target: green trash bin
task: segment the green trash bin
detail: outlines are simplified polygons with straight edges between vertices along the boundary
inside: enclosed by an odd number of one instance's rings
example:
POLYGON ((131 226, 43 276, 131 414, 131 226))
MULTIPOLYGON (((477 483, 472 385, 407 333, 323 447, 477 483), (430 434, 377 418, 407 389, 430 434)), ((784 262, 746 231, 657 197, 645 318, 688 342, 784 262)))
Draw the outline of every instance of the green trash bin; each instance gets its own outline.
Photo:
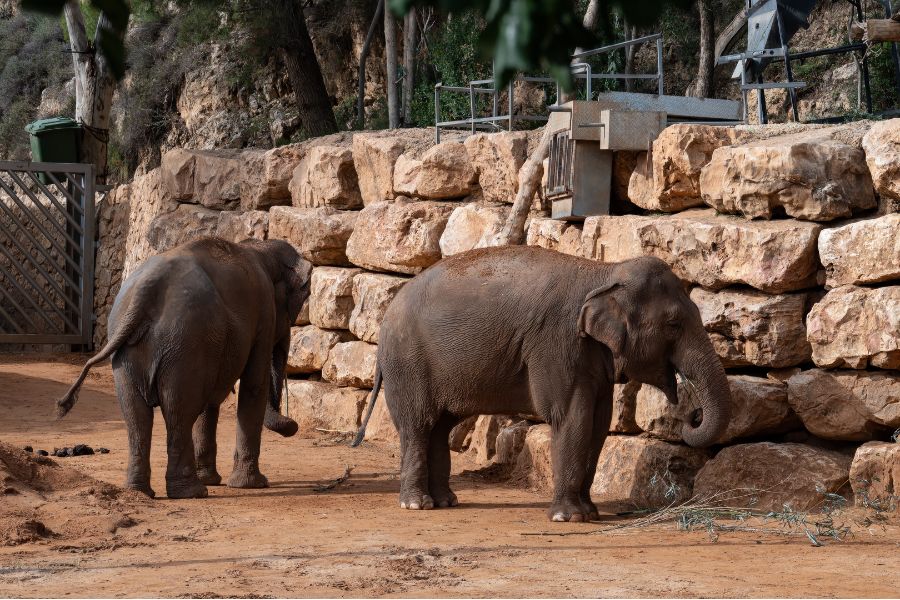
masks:
MULTIPOLYGON (((30 135, 30 142, 32 153, 32 161, 39 162, 76 163, 80 161, 82 126, 74 120, 67 117, 55 117, 32 122, 24 128, 30 135)), ((42 173, 38 175, 42 183, 47 184, 49 179, 42 173)), ((61 174, 53 174, 58 179, 65 176, 61 174)))

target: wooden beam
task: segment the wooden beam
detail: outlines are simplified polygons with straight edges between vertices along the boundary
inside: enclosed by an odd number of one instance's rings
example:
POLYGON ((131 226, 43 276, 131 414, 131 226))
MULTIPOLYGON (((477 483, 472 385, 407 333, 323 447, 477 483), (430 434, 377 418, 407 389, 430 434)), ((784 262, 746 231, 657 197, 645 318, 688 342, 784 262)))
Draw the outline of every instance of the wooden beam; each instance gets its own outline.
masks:
POLYGON ((883 42, 900 42, 900 21, 889 19, 869 19, 863 22, 856 22, 851 25, 850 34, 851 38, 855 41, 862 40, 868 44, 883 42))

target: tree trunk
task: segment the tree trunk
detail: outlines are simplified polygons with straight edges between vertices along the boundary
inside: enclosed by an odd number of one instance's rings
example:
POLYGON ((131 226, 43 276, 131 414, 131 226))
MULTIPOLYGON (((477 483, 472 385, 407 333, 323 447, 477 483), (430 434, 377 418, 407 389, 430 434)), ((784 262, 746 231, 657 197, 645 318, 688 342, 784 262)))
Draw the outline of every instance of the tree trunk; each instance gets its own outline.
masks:
POLYGON ((714 8, 714 0, 698 0, 697 4, 700 16, 700 47, 698 71, 692 95, 698 98, 711 98, 714 92, 715 45, 714 8))
POLYGON ((370 51, 372 41, 380 23, 383 22, 381 18, 385 0, 379 0, 375 13, 371 22, 360 54, 360 58, 358 74, 358 83, 357 114, 356 119, 357 127, 361 129, 365 126, 365 110, 364 106, 366 62, 370 51))
POLYGON ((397 70, 398 70, 397 59, 396 20, 391 11, 386 8, 384 12, 385 43, 386 61, 386 85, 389 128, 394 129, 399 126, 399 114, 397 82, 397 70))
POLYGON ((408 126, 412 124, 412 102, 415 80, 415 56, 418 38, 416 10, 413 6, 405 16, 404 26, 403 61, 404 77, 402 91, 403 123, 408 126))
POLYGON ((275 19, 282 29, 278 45, 278 53, 284 64, 295 96, 299 115, 302 120, 305 133, 310 137, 314 137, 336 132, 337 126, 322 74, 306 24, 301 6, 294 0, 274 0, 275 19))
MULTIPOLYGON (((593 31, 597 25, 599 14, 599 0, 590 0, 585 12, 583 19, 583 26, 589 31, 593 31)), ((558 100, 559 105, 574 99, 573 95, 561 90, 558 100)), ((574 54, 578 54, 584 50, 583 48, 576 48, 574 54)), ((572 63, 578 62, 578 60, 573 58, 572 63)))
MULTIPOLYGON (((625 58, 624 73, 628 75, 633 74, 634 70, 634 58, 637 50, 636 46, 632 45, 625 48, 625 58)), ((634 40, 637 36, 636 27, 629 25, 627 21, 624 21, 624 28, 626 40, 634 40)), ((626 92, 633 92, 635 80, 629 79, 624 79, 626 92)))

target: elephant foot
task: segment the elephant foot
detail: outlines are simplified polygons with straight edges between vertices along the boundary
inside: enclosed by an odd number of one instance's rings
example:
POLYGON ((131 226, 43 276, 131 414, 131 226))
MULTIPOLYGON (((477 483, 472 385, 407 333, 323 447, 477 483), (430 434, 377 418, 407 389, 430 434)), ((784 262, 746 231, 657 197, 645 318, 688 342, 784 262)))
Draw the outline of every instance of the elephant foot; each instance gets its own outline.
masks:
POLYGON ((409 494, 401 494, 400 503, 400 507, 404 509, 415 510, 430 510, 434 508, 435 504, 431 496, 427 494, 407 493, 409 494))
POLYGON ((173 499, 204 498, 208 496, 208 489, 199 480, 189 481, 179 480, 181 481, 167 481, 167 494, 168 498, 173 499))
POLYGON ((266 413, 264 424, 266 428, 284 437, 290 437, 296 434, 299 428, 298 424, 292 419, 269 409, 266 413))
POLYGON ((233 471, 229 478, 227 486, 233 488, 254 489, 265 488, 269 487, 268 479, 258 471, 249 473, 241 471, 233 471))
POLYGON ((445 492, 440 492, 432 493, 431 495, 433 499, 434 506, 438 508, 445 508, 458 506, 459 502, 455 493, 447 489, 445 492))
POLYGON ((197 468, 197 476, 201 483, 207 486, 216 486, 221 485, 222 478, 215 468, 197 468))
POLYGON ((146 495, 152 499, 156 497, 155 491, 150 487, 149 483, 135 483, 127 482, 124 487, 127 489, 129 489, 140 492, 146 495))
POLYGON ((588 498, 581 498, 582 509, 582 513, 588 516, 588 521, 596 521, 600 520, 599 512, 595 504, 588 498))
MULTIPOLYGON (((548 516, 552 522, 586 522, 590 521, 592 517, 590 508, 582 506, 581 502, 577 502, 568 500, 564 500, 559 502, 555 502, 548 511, 548 516)), ((593 512, 596 514, 596 508, 593 512)))

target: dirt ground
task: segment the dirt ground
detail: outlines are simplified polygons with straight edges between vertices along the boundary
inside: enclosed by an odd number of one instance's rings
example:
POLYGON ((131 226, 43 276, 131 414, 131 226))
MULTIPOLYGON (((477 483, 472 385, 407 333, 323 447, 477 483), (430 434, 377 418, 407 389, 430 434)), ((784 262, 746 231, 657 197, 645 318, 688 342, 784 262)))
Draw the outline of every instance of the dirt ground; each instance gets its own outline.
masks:
MULTIPOLYGON (((0 440, 17 447, 28 445, 45 449, 82 443, 110 448, 109 454, 66 458, 31 466, 34 488, 0 495, 0 559, 0 596, 49 597, 392 596, 523 597, 559 596, 655 597, 660 596, 740 597, 897 597, 900 568, 900 524, 894 516, 887 524, 865 526, 860 517, 847 514, 853 533, 847 540, 813 547, 807 539, 745 532, 723 533, 715 543, 703 532, 682 532, 671 523, 613 533, 584 534, 623 520, 613 515, 593 524, 559 524, 546 521, 547 495, 460 474, 475 467, 462 456, 454 458, 454 484, 462 505, 453 509, 413 512, 399 510, 396 449, 367 443, 355 450, 323 433, 284 439, 269 432, 264 433, 262 468, 273 486, 262 491, 213 487, 207 500, 151 500, 117 488, 124 480, 127 442, 108 363, 92 371, 78 404, 64 421, 54 422, 51 405, 77 375, 83 356, 0 355, 0 440), (326 492, 315 488, 340 476, 349 465, 353 469, 349 480, 326 492), (569 536, 533 536, 535 532, 577 533, 569 536)), ((165 429, 157 412, 152 455, 153 487, 164 497, 165 429)), ((220 472, 227 477, 234 438, 234 410, 224 410, 219 431, 220 472)))

